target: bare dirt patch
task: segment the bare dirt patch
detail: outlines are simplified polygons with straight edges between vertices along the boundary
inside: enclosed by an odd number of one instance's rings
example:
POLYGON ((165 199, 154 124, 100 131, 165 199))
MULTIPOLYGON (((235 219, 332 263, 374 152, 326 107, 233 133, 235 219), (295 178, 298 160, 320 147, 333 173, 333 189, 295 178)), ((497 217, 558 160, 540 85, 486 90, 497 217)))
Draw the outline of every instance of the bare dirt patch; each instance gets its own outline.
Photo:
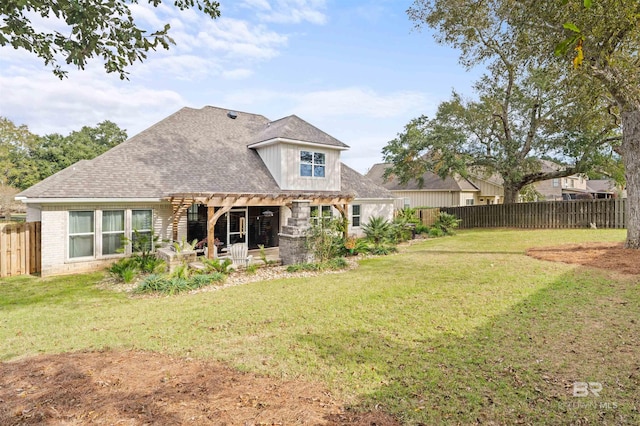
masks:
POLYGON ((589 243, 587 244, 570 244, 552 247, 531 248, 527 252, 528 255, 538 259, 573 264, 577 264, 590 267, 604 269, 614 272, 631 275, 640 275, 640 250, 625 249, 623 243, 589 243))
POLYGON ((307 424, 312 425, 399 425, 392 417, 382 412, 358 413, 349 411, 320 385, 299 381, 283 381, 248 373, 238 372, 220 364, 171 357, 155 353, 128 351, 104 351, 41 356, 0 364, 0 425, 60 424, 70 425, 91 424, 145 425, 150 424, 279 425, 307 424))

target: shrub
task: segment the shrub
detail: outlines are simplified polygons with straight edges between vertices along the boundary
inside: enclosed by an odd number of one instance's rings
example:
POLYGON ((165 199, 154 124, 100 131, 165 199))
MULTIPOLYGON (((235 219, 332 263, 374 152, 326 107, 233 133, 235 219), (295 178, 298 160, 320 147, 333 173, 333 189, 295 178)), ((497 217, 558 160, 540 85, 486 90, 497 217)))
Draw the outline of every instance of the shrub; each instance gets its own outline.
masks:
POLYGON ((307 231, 307 248, 311 250, 316 260, 320 262, 324 262, 332 258, 336 257, 345 252, 344 242, 342 236, 342 230, 344 226, 341 220, 326 218, 312 225, 307 231))
POLYGON ((218 272, 223 274, 227 274, 230 272, 229 268, 233 263, 231 259, 225 258, 221 261, 219 257, 214 259, 203 259, 203 263, 205 267, 205 273, 218 272))
POLYGON ((417 224, 415 230, 416 234, 428 234, 430 227, 422 224, 417 224))
POLYGON ((145 293, 156 292, 170 295, 203 287, 212 283, 219 283, 224 281, 225 275, 221 273, 214 273, 210 274, 205 274, 195 275, 191 278, 187 278, 179 276, 169 277, 156 274, 152 274, 146 277, 138 286, 135 291, 137 293, 145 293))
POLYGON ((368 222, 362 226, 363 231, 368 239, 375 245, 373 246, 378 246, 388 239, 390 235, 391 229, 391 225, 388 220, 387 220, 382 217, 375 216, 370 218, 368 222))
POLYGON ((377 246, 374 246, 374 247, 370 249, 371 254, 378 255, 388 255, 388 254, 397 252, 397 248, 395 246, 385 245, 381 245, 377 246))
POLYGON ((257 269, 258 268, 256 264, 248 264, 245 269, 246 273, 252 275, 256 273, 257 269))
POLYGON ((454 215, 442 211, 439 215, 434 227, 441 229, 444 235, 454 235, 454 229, 458 227, 458 226, 461 221, 454 215))
POLYGON ((334 270, 338 270, 347 268, 349 265, 345 258, 340 257, 329 260, 326 264, 326 269, 334 270))
POLYGON ((431 237, 435 238, 444 236, 445 234, 443 230, 440 228, 435 226, 431 228, 430 227, 428 235, 431 237))
POLYGON ((169 279, 167 277, 157 274, 151 274, 144 279, 138 286, 134 292, 140 293, 157 292, 163 292, 168 286, 169 279))
POLYGON ((359 254, 368 252, 369 248, 366 239, 358 238, 354 236, 350 236, 344 241, 345 255, 350 255, 354 256, 359 254))
POLYGON ((108 272, 117 279, 126 283, 132 282, 138 272, 138 264, 134 259, 130 258, 125 258, 117 261, 107 268, 108 272))

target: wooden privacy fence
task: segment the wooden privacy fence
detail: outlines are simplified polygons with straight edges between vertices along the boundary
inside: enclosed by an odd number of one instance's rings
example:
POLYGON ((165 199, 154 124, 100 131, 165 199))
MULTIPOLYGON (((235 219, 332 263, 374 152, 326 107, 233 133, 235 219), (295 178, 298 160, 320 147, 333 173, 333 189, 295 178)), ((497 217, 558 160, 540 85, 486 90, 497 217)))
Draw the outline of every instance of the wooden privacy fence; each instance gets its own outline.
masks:
POLYGON ((41 222, 30 222, 28 223, 12 223, 0 225, 0 277, 39 273, 41 269, 41 222))
POLYGON ((581 200, 489 205, 457 207, 444 207, 439 210, 454 215, 461 220, 459 227, 463 229, 476 228, 508 227, 519 228, 586 228, 593 224, 599 228, 626 228, 625 199, 601 199, 599 200, 581 200))

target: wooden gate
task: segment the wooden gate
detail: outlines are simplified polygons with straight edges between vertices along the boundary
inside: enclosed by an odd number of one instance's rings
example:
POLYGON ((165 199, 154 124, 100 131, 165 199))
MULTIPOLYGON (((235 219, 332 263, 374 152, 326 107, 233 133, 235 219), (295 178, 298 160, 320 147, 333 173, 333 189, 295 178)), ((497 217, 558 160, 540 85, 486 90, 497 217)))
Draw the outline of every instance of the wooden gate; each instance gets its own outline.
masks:
POLYGON ((30 222, 28 223, 12 223, 0 225, 0 277, 39 273, 41 270, 41 222, 30 222))

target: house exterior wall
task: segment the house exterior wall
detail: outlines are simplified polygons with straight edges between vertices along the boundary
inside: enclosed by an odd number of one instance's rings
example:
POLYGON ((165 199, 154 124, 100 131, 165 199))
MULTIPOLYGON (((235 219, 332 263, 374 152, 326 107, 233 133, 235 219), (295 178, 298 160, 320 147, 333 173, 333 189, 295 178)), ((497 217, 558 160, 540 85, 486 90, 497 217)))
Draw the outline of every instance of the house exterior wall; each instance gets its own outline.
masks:
MULTIPOLYGON (((153 229, 161 241, 171 238, 171 219, 172 209, 169 203, 86 203, 78 204, 41 205, 41 263, 42 267, 41 276, 46 276, 90 272, 98 270, 125 256, 125 254, 102 256, 95 255, 92 259, 83 258, 77 260, 68 258, 68 226, 69 210, 85 210, 89 211, 106 210, 118 210, 151 209, 153 213, 153 229)), ((96 220, 94 227, 96 231, 94 237, 94 247, 101 245, 100 234, 97 230, 99 225, 96 220)), ((125 225, 125 235, 130 235, 130 224, 125 225)), ((186 237, 186 216, 182 231, 186 237)))
POLYGON ((331 191, 339 191, 341 187, 340 151, 326 147, 313 147, 302 145, 279 143, 280 151, 281 178, 278 183, 283 190, 331 191), (300 176, 300 151, 308 151, 324 153, 326 165, 324 178, 310 177, 306 177, 300 176))
POLYGON ((540 201, 549 200, 562 200, 562 177, 557 179, 551 179, 543 181, 536 182, 533 184, 534 188, 545 198, 540 201))
POLYGON ((504 197, 504 190, 502 186, 491 183, 484 180, 470 177, 469 179, 480 191, 479 197, 493 197, 497 196, 504 197))
POLYGON ((399 199, 396 203, 396 208, 403 208, 405 203, 404 198, 409 199, 409 207, 413 208, 426 207, 454 207, 466 205, 466 198, 474 198, 474 192, 446 191, 432 191, 416 190, 414 191, 390 191, 399 199))
POLYGON ((281 144, 272 144, 274 145, 269 145, 258 148, 257 151, 259 155, 276 181, 279 186, 282 187, 282 167, 281 144))
POLYGON ((41 207, 38 203, 38 205, 27 205, 26 218, 26 222, 36 222, 41 221, 41 207))
POLYGON ((393 221, 394 207, 394 199, 384 200, 369 200, 355 199, 349 206, 348 215, 349 213, 349 222, 348 235, 355 235, 358 237, 363 237, 364 233, 362 229, 362 225, 367 224, 372 217, 382 217, 390 221, 393 221), (354 227, 352 223, 353 205, 360 205, 360 226, 354 227))

